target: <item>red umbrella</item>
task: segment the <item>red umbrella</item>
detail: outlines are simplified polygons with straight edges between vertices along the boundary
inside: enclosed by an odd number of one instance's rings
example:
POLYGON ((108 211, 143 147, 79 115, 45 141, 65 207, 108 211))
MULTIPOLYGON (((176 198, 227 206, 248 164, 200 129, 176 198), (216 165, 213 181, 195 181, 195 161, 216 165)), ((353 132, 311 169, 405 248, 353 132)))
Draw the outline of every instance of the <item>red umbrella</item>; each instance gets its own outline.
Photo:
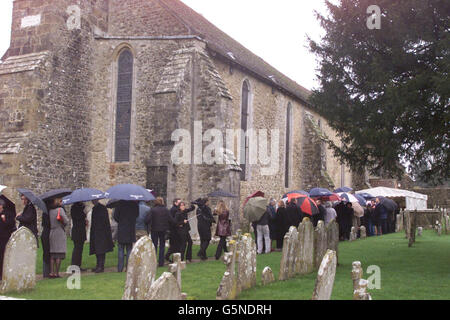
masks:
POLYGON ((335 193, 331 194, 333 195, 328 196, 314 197, 314 199, 319 199, 325 201, 341 201, 341 199, 339 195, 335 193))
POLYGON ((297 199, 297 204, 300 208, 302 212, 306 214, 311 216, 315 215, 319 213, 319 210, 314 200, 309 197, 301 197, 297 199))
POLYGON ((247 197, 243 205, 245 206, 249 199, 257 197, 264 197, 265 195, 262 191, 258 191, 256 192, 251 195, 247 197))
POLYGON ((307 197, 307 196, 303 194, 294 193, 292 194, 288 194, 287 197, 289 202, 293 199, 295 199, 307 197))

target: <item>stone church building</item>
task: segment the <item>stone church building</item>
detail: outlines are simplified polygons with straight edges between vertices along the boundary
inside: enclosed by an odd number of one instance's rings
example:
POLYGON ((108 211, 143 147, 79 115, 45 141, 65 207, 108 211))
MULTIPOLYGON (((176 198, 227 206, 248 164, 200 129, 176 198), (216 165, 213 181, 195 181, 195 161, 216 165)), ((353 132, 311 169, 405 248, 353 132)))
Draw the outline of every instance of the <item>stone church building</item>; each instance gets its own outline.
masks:
POLYGON ((13 188, 26 187, 39 194, 52 188, 67 187, 75 189, 84 186, 104 190, 118 183, 136 183, 152 189, 170 201, 176 196, 190 201, 220 188, 241 196, 231 202, 233 218, 237 220, 244 198, 259 189, 269 197, 278 198, 287 191, 321 186, 331 188, 355 184, 351 171, 336 161, 325 142, 325 138, 338 139, 325 120, 313 111, 307 101, 310 92, 281 73, 178 0, 14 0, 11 43, 0 64, 0 183, 13 188), (272 139, 277 149, 275 171, 265 175, 264 168, 273 164, 250 150, 261 145, 263 134, 256 140, 234 136, 230 140, 236 142, 232 148, 222 147, 224 162, 206 163, 201 155, 213 141, 206 133, 211 129, 226 134, 227 129, 262 132, 267 132, 269 158, 272 139), (191 133, 190 150, 182 152, 189 163, 174 164, 172 153, 177 144, 173 134, 179 128, 191 133))

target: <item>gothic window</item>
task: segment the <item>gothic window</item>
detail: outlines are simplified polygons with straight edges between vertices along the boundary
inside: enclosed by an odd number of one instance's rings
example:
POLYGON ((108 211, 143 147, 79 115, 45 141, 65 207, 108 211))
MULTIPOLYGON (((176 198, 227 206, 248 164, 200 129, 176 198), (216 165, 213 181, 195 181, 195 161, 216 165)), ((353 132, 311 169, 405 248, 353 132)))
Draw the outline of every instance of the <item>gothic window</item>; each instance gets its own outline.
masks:
POLYGON ((291 148, 292 126, 292 107, 291 103, 289 103, 287 108, 286 119, 286 133, 285 154, 285 187, 289 189, 290 179, 290 168, 291 160, 290 162, 291 156, 291 148))
POLYGON ((117 79, 117 95, 115 136, 115 162, 128 162, 130 159, 130 142, 132 98, 133 72, 133 55, 129 49, 123 49, 118 58, 117 79))
POLYGON ((244 81, 242 88, 241 124, 241 132, 240 155, 240 164, 242 170, 241 175, 241 180, 246 182, 247 178, 247 168, 249 152, 249 139, 246 134, 249 128, 250 105, 249 101, 250 95, 250 91, 248 82, 244 81))

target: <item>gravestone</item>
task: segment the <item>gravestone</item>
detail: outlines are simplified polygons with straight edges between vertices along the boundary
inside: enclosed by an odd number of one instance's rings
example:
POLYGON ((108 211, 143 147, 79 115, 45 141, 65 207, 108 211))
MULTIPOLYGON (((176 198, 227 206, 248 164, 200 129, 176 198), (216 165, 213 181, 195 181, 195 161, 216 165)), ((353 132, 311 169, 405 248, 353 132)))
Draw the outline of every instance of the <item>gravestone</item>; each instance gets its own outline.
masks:
POLYGON ((354 227, 351 228, 350 237, 350 241, 354 241, 357 240, 357 235, 356 228, 354 227))
POLYGON ((367 238, 367 234, 365 226, 361 226, 360 229, 360 239, 365 239, 367 238))
POLYGON ((314 231, 314 254, 315 268, 318 268, 320 265, 324 256, 327 251, 327 245, 328 247, 327 239, 327 235, 323 221, 319 221, 315 230, 314 231))
POLYGON ((353 284, 353 289, 355 290, 357 289, 359 284, 359 280, 362 279, 363 274, 363 270, 361 266, 361 262, 357 261, 356 261, 352 263, 352 272, 351 272, 353 284))
POLYGON ((327 234, 327 249, 335 251, 338 265, 339 265, 339 254, 338 250, 339 242, 339 226, 335 219, 334 219, 326 226, 327 234))
POLYGON ((256 284, 256 257, 257 253, 255 241, 252 238, 250 234, 244 234, 238 242, 237 277, 238 292, 254 287, 256 284))
POLYGON ((444 218, 445 220, 446 230, 446 234, 449 234, 450 232, 450 217, 447 215, 446 214, 444 218))
POLYGON ((372 300, 371 296, 368 292, 367 294, 368 281, 364 279, 362 279, 363 274, 363 270, 361 266, 361 262, 357 261, 352 263, 352 269, 353 293, 353 300, 372 300))
POLYGON ((335 252, 331 250, 327 250, 327 251, 321 262, 312 298, 312 300, 330 300, 334 284, 335 277, 336 271, 337 260, 335 252))
POLYGON ((235 300, 238 294, 237 289, 237 281, 235 271, 236 261, 237 255, 236 244, 237 244, 236 240, 231 240, 228 245, 228 252, 224 254, 224 263, 226 264, 227 268, 222 279, 216 294, 216 300, 235 300))
POLYGON ((423 227, 418 227, 417 235, 418 237, 422 236, 423 231, 423 227))
POLYGON ((295 227, 291 226, 289 230, 284 237, 283 246, 282 256, 280 264, 280 268, 279 279, 281 281, 294 277, 297 272, 296 264, 298 257, 298 244, 299 240, 298 233, 297 229, 295 227))
POLYGON ((181 291, 175 278, 170 272, 164 272, 157 280, 153 282, 150 288, 145 297, 145 300, 182 300, 183 298, 181 291))
POLYGON ((440 235, 441 237, 442 231, 442 225, 438 222, 440 221, 436 221, 436 231, 439 237, 440 235))
POLYGON ((125 290, 122 299, 125 300, 143 300, 145 299, 156 276, 157 262, 155 248, 150 237, 146 236, 138 240, 135 244, 128 260, 127 271, 127 276, 125 286, 125 290))
POLYGON ((396 215, 396 232, 398 232, 403 231, 404 227, 403 229, 404 221, 403 216, 403 212, 400 212, 400 213, 396 215))
POLYGON ((415 241, 416 233, 416 216, 417 212, 413 211, 407 211, 405 212, 406 222, 406 233, 408 241, 408 246, 411 247, 415 241))
POLYGON ((185 261, 181 261, 181 254, 176 252, 173 256, 173 263, 169 265, 169 272, 173 274, 175 278, 176 279, 180 289, 180 291, 182 287, 181 284, 181 274, 182 270, 186 268, 186 263, 185 261))
POLYGON ((308 274, 314 271, 314 228, 312 223, 309 218, 304 218, 302 222, 299 226, 298 234, 299 240, 298 242, 299 246, 298 261, 297 259, 299 274, 308 274))
POLYGON ((3 278, 0 284, 0 293, 16 292, 20 292, 33 289, 36 283, 36 275, 37 243, 35 235, 26 227, 22 227, 13 233, 12 233, 4 251, 3 270, 3 278))
POLYGON ((275 280, 273 272, 271 268, 269 267, 265 267, 262 273, 261 282, 262 280, 262 285, 264 286, 274 282, 275 280))

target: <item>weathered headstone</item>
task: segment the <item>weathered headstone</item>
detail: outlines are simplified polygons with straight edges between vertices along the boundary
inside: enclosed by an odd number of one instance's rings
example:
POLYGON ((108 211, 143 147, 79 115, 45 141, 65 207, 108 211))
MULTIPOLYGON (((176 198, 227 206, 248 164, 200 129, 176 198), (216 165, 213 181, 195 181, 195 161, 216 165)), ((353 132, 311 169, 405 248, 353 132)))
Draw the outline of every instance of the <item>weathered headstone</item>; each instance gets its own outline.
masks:
POLYGON ((300 274, 306 274, 310 273, 314 271, 314 229, 313 224, 310 219, 306 217, 299 226, 298 233, 299 240, 298 243, 298 258, 297 262, 298 266, 297 269, 300 274))
POLYGON ((125 290, 122 299, 125 300, 143 300, 145 299, 156 276, 157 262, 155 249, 152 241, 150 237, 146 236, 138 240, 135 244, 128 260, 127 271, 127 277, 125 285, 125 290))
POLYGON ((312 298, 312 300, 330 300, 334 284, 336 269, 337 261, 336 256, 336 252, 328 249, 321 262, 312 298))
POLYGON ((175 253, 173 256, 173 263, 169 265, 169 272, 173 274, 176 279, 181 291, 182 286, 181 285, 181 274, 182 270, 186 268, 186 263, 185 261, 181 261, 181 254, 179 253, 175 253))
POLYGON ((228 245, 228 252, 224 256, 224 263, 226 264, 227 268, 222 279, 216 294, 216 300, 235 300, 238 294, 237 289, 237 278, 235 272, 236 261, 237 255, 236 244, 237 244, 236 240, 231 240, 228 245))
POLYGON ((318 268, 320 265, 324 256, 327 251, 327 245, 328 247, 327 239, 327 235, 323 221, 319 221, 315 230, 314 231, 314 258, 315 268, 318 268))
POLYGON ((255 241, 252 238, 250 234, 244 234, 238 243, 237 276, 238 292, 254 287, 256 284, 256 256, 257 254, 255 241))
POLYGON ((337 264, 339 265, 339 253, 338 249, 339 243, 339 226, 335 219, 334 219, 326 226, 327 236, 327 249, 335 251, 336 253, 337 264))
POLYGON ((438 222, 440 221, 436 221, 436 231, 439 237, 440 236, 442 235, 442 227, 441 223, 438 222))
POLYGON ((361 266, 361 262, 357 261, 356 261, 352 263, 352 273, 351 271, 352 277, 354 291, 355 290, 357 289, 359 284, 359 280, 362 279, 363 274, 363 270, 361 266))
POLYGON ((423 227, 418 227, 417 234, 418 237, 422 236, 423 231, 423 227))
POLYGON ((20 292, 34 288, 36 283, 36 267, 37 243, 35 235, 26 227, 22 227, 13 233, 12 234, 5 248, 3 266, 3 278, 0 284, 0 293, 15 292, 20 292))
POLYGON ((353 299, 356 300, 372 300, 371 296, 368 292, 367 294, 368 281, 363 279, 362 278, 363 274, 363 270, 361 266, 361 262, 357 261, 352 263, 352 270, 353 292, 353 299))
POLYGON ((399 232, 403 230, 404 229, 403 227, 404 221, 403 216, 403 212, 400 212, 400 213, 396 215, 396 232, 399 232))
POLYGON ((291 226, 289 230, 284 237, 283 246, 282 256, 280 266, 279 280, 283 281, 284 280, 294 277, 297 272, 296 263, 298 258, 298 244, 299 240, 297 228, 291 226))
POLYGON ((164 272, 157 280, 153 282, 144 300, 182 300, 183 298, 181 291, 175 278, 170 272, 164 272))
POLYGON ((360 229, 360 239, 366 239, 367 237, 367 232, 365 226, 361 226, 360 229))
POLYGON ((357 232, 355 227, 353 227, 351 228, 350 237, 350 241, 354 241, 357 240, 357 232))
POLYGON ((450 217, 447 215, 444 216, 446 228, 446 234, 449 234, 450 232, 450 217))
POLYGON ((265 267, 262 273, 262 279, 261 277, 262 285, 264 286, 269 284, 275 281, 274 275, 272 269, 269 267, 265 267))

